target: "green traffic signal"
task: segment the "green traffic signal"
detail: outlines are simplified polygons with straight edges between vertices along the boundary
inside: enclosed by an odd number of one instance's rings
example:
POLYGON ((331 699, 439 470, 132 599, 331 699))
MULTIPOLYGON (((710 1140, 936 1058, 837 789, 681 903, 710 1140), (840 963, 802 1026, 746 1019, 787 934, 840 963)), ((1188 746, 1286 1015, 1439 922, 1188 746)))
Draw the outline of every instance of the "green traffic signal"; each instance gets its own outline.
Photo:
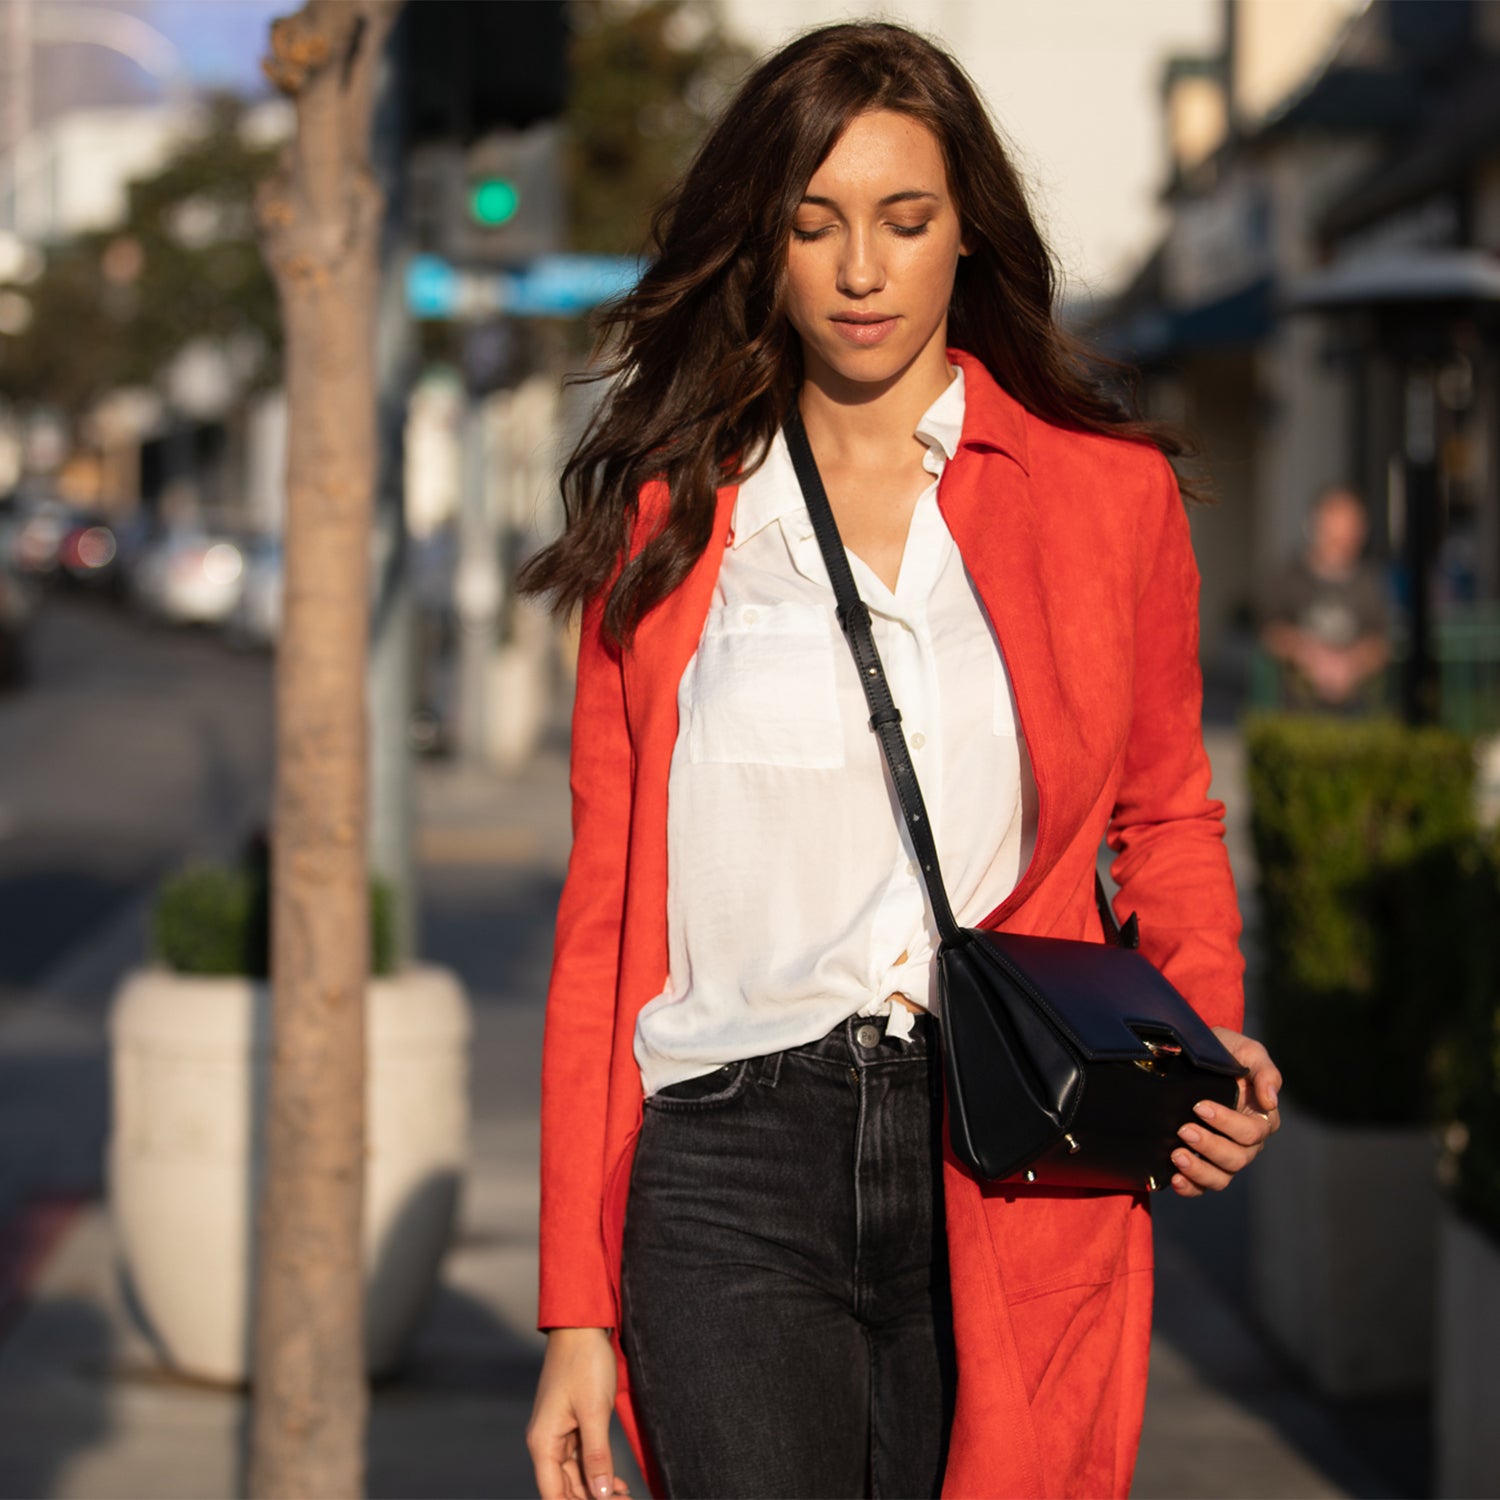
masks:
POLYGON ((491 178, 474 183, 470 195, 470 209, 475 222, 488 227, 497 227, 505 224, 515 217, 519 207, 520 195, 514 183, 503 178, 491 178))

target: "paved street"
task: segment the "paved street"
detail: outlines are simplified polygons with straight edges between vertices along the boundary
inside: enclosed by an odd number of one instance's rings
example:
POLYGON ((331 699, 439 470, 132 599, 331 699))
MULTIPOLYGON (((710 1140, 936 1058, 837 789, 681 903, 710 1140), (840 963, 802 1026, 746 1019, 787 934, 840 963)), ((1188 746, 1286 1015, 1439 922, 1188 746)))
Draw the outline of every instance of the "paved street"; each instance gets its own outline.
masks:
POLYGON ((30 1191, 97 1190, 105 1104, 101 1020, 116 976, 139 955, 145 904, 157 879, 189 858, 230 855, 248 830, 265 819, 270 780, 270 671, 266 658, 228 653, 215 638, 151 628, 100 599, 60 596, 47 600, 30 639, 30 682, 0 699, 0 1015, 11 1041, 0 1052, 0 1219, 30 1191), (46 991, 51 1007, 44 1025, 31 1012, 37 992, 46 991))
MULTIPOLYGON (((211 639, 145 632, 104 609, 66 605, 42 617, 34 687, 0 702, 0 791, 10 832, 0 840, 5 991, 0 1003, 0 1268, 17 1261, 17 1224, 39 1249, 27 1299, 0 1324, 0 1496, 118 1497, 227 1496, 239 1491, 245 1420, 244 1397, 166 1376, 121 1304, 108 1222, 97 1196, 106 1107, 102 1018, 114 982, 142 953, 146 893, 157 874, 188 854, 229 851, 264 808, 268 759, 268 664, 229 653, 211 639)), ((472 1163, 458 1243, 412 1359, 374 1393, 369 1490, 378 1497, 532 1494, 521 1436, 541 1341, 533 1331, 537 1058, 551 919, 569 844, 565 760, 558 742, 522 776, 504 780, 445 762, 424 765, 419 780, 423 954, 460 972, 475 1008, 472 1163)), ((1410 1443, 1367 1441, 1358 1413, 1328 1411, 1264 1350, 1241 1311, 1244 1194, 1208 1204, 1162 1203, 1153 1378, 1137 1496, 1316 1497, 1412 1494, 1410 1443)), ((1217 764, 1232 783, 1236 741, 1216 734, 1217 764)))

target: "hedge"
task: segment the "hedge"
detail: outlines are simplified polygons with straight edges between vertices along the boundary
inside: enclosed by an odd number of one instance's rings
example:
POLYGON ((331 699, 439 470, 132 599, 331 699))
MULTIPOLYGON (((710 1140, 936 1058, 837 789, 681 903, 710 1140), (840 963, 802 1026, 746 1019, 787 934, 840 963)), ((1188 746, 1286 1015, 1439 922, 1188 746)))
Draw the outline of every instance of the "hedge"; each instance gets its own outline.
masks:
MULTIPOLYGON (((265 863, 252 861, 241 867, 193 865, 164 880, 157 892, 152 921, 152 950, 159 960, 178 973, 268 978, 270 966, 270 893, 265 863)), ((388 975, 395 966, 391 892, 383 882, 371 881, 370 968, 373 975, 388 975)))
POLYGON ((1434 1118, 1437 1053, 1476 987, 1497 927, 1475 927, 1477 834, 1473 810, 1474 757, 1471 742, 1448 732, 1386 722, 1266 715, 1246 721, 1253 836, 1260 874, 1261 983, 1267 1044, 1285 1075, 1288 1095, 1325 1120, 1357 1124, 1412 1124, 1434 1118))

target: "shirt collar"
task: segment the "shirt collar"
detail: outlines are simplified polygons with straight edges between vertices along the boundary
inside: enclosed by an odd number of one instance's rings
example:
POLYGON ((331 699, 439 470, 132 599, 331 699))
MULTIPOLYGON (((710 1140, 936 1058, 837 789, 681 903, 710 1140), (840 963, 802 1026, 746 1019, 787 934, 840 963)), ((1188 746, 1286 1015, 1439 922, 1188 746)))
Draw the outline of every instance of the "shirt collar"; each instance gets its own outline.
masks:
MULTIPOLYGON (((778 429, 759 468, 740 484, 736 497, 732 522, 732 547, 738 548, 773 522, 806 509, 798 480, 782 433, 778 429)), ((919 420, 914 435, 928 447, 930 460, 937 460, 935 472, 958 451, 965 414, 965 381, 963 367, 955 365, 952 379, 919 420)))
POLYGON ((916 437, 924 443, 934 455, 945 461, 952 459, 959 449, 965 414, 965 376, 961 366, 953 366, 953 378, 920 419, 915 430, 916 437))

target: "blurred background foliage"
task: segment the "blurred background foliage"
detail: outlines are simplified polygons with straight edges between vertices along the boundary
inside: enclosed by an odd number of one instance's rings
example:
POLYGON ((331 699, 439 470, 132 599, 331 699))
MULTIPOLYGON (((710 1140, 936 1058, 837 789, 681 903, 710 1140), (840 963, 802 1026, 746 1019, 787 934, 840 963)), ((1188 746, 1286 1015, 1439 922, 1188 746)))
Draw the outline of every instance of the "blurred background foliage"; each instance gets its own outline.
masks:
POLYGON ((1436 1071, 1469 997, 1489 994, 1477 931, 1486 863, 1474 809, 1475 760, 1471 741, 1441 729, 1416 729, 1392 722, 1263 714, 1246 723, 1253 842, 1259 869, 1265 1041, 1284 1072, 1290 1097, 1327 1121, 1346 1124, 1414 1125, 1434 1119, 1436 1071))
POLYGON ((652 0, 634 7, 609 4, 604 0, 575 0, 572 6, 571 95, 567 113, 567 167, 573 249, 583 253, 636 254, 645 244, 651 209, 687 164, 714 112, 753 61, 753 51, 726 36, 716 10, 675 0, 652 0))
MULTIPOLYGON (((274 163, 276 148, 259 144, 245 127, 246 105, 231 95, 210 99, 201 131, 185 141, 160 171, 131 185, 126 219, 108 233, 85 235, 49 251, 45 270, 28 292, 34 316, 23 334, 0 342, 0 397, 79 415, 107 391, 151 384, 188 345, 205 340, 217 344, 252 388, 274 381, 279 355, 279 328, 274 290, 261 260, 253 219, 254 191, 274 163)), ((691 157, 712 114, 753 60, 752 50, 726 36, 716 11, 677 0, 652 0, 633 6, 578 0, 572 5, 571 84, 565 151, 572 251, 635 255, 646 244, 650 211, 691 157)))
POLYGON ((232 95, 210 99, 201 131, 187 139, 158 173, 130 184, 125 221, 108 233, 86 235, 49 252, 44 272, 29 291, 35 315, 25 332, 0 344, 0 396, 78 413, 99 396, 121 387, 151 384, 191 341, 219 342, 252 385, 274 378, 280 333, 274 290, 261 260, 252 222, 255 189, 274 161, 275 148, 256 145, 243 128, 244 105, 232 95))

